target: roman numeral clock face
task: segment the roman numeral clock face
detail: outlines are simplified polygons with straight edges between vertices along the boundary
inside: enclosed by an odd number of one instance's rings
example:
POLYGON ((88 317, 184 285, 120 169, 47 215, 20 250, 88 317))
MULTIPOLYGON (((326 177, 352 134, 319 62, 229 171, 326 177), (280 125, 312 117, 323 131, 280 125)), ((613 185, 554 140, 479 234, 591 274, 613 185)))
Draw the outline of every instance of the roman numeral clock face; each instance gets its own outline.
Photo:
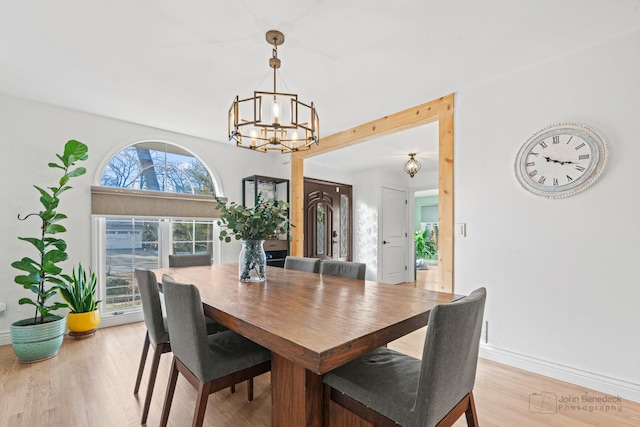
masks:
POLYGON ((607 146, 600 136, 592 129, 580 124, 557 124, 540 131, 527 140, 518 153, 515 166, 516 176, 523 188, 537 195, 552 198, 566 197, 583 190, 589 186, 598 178, 605 166, 607 157, 607 146))

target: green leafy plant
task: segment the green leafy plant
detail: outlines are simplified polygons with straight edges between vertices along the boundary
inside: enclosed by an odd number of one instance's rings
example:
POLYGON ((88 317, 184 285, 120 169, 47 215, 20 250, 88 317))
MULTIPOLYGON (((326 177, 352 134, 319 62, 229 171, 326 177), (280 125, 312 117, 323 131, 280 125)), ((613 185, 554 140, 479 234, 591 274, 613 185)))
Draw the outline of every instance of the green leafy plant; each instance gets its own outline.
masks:
POLYGON ((292 225, 288 217, 288 212, 289 204, 283 201, 275 200, 263 201, 259 195, 255 208, 250 208, 233 202, 227 203, 216 197, 217 204, 216 208, 220 210, 221 214, 217 224, 227 229, 221 231, 219 237, 220 241, 230 242, 233 235, 236 240, 263 240, 274 235, 287 233, 292 225))
POLYGON ((60 293, 73 313, 86 313, 95 311, 101 301, 95 299, 97 284, 97 279, 94 273, 89 268, 88 275, 80 263, 76 269, 73 270, 71 278, 67 283, 60 285, 59 289, 60 293))
POLYGON ((43 188, 34 185, 40 194, 40 199, 43 209, 37 213, 32 213, 22 217, 18 214, 18 219, 23 221, 31 217, 38 217, 41 222, 41 234, 37 237, 19 237, 19 239, 30 243, 37 251, 38 255, 36 259, 25 257, 12 263, 12 267, 26 273, 15 277, 15 282, 36 295, 32 298, 20 298, 19 305, 29 304, 35 306, 35 311, 33 324, 43 323, 52 311, 68 306, 61 302, 48 303, 48 301, 66 281, 72 280, 69 276, 64 274, 61 267, 57 265, 68 259, 66 241, 55 236, 66 231, 65 227, 59 223, 68 217, 57 211, 62 193, 72 188, 68 183, 71 179, 85 174, 87 170, 83 167, 73 168, 76 162, 88 159, 88 149, 86 145, 76 140, 70 140, 65 145, 63 155, 55 154, 61 163, 50 162, 48 167, 62 170, 62 175, 59 179, 57 186, 43 188))
POLYGON ((416 253, 417 257, 425 259, 437 255, 437 247, 436 243, 432 240, 430 238, 428 230, 424 229, 426 230, 418 231, 414 232, 414 237, 416 244, 416 253))

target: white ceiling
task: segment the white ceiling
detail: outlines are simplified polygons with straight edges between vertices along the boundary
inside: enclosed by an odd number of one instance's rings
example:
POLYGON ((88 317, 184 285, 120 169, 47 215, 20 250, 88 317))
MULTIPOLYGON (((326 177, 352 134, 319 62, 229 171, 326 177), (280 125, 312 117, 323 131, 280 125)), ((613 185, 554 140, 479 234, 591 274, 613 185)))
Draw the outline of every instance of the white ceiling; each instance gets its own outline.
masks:
POLYGON ((438 169, 438 123, 428 125, 417 127, 387 136, 382 137, 306 159, 305 161, 332 168, 351 172, 378 167, 382 167, 402 171, 404 165, 409 159, 408 153, 416 153, 415 157, 421 165, 421 170, 438 169))
MULTIPOLYGON (((12 95, 226 143, 226 114, 234 96, 249 96, 269 71, 270 48, 263 34, 273 28, 283 31, 287 40, 278 50, 282 62, 281 75, 288 88, 306 102, 313 101, 318 107, 325 136, 444 95, 473 87, 496 77, 640 29, 640 0, 393 0, 272 0, 237 0, 229 1, 191 0, 58 0, 54 1, 0 0, 0 92, 12 95)), ((410 148, 423 137, 412 135, 373 145, 366 157, 376 157, 375 150, 389 149, 388 154, 403 159, 410 150, 427 151, 424 146, 410 148)), ((348 167, 333 159, 333 167, 348 167)))

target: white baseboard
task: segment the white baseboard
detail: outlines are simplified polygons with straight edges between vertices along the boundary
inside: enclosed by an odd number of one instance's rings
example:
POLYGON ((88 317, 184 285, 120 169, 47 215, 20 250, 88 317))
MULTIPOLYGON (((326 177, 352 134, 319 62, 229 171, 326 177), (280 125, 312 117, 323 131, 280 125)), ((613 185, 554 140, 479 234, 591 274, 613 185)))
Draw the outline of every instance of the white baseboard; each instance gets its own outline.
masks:
POLYGON ((8 345, 11 344, 10 331, 11 330, 7 330, 3 331, 0 331, 0 346, 4 345, 8 345))
MULTIPOLYGON (((592 372, 582 370, 509 351, 490 346, 485 344, 480 344, 480 357, 556 379, 592 389, 600 392, 619 397, 640 403, 640 384, 634 383, 619 379, 606 376, 592 372)), ((537 392, 535 389, 530 392, 537 392)))
MULTIPOLYGON (((145 320, 141 309, 136 311, 128 312, 116 315, 110 315, 102 316, 100 324, 97 328, 102 328, 120 325, 130 323, 136 322, 145 320)), ((10 330, 6 330, 4 331, 0 331, 0 345, 10 345, 11 343, 10 330)))

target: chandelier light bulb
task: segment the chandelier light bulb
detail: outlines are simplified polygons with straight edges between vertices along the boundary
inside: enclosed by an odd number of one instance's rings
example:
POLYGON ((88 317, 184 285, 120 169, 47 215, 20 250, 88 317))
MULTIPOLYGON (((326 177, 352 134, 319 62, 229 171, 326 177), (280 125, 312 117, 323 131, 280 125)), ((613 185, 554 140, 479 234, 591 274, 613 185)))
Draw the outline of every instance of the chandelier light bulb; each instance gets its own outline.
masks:
POLYGON ((275 124, 279 124, 280 112, 280 106, 279 102, 275 99, 273 101, 272 107, 272 111, 273 123, 275 124))

